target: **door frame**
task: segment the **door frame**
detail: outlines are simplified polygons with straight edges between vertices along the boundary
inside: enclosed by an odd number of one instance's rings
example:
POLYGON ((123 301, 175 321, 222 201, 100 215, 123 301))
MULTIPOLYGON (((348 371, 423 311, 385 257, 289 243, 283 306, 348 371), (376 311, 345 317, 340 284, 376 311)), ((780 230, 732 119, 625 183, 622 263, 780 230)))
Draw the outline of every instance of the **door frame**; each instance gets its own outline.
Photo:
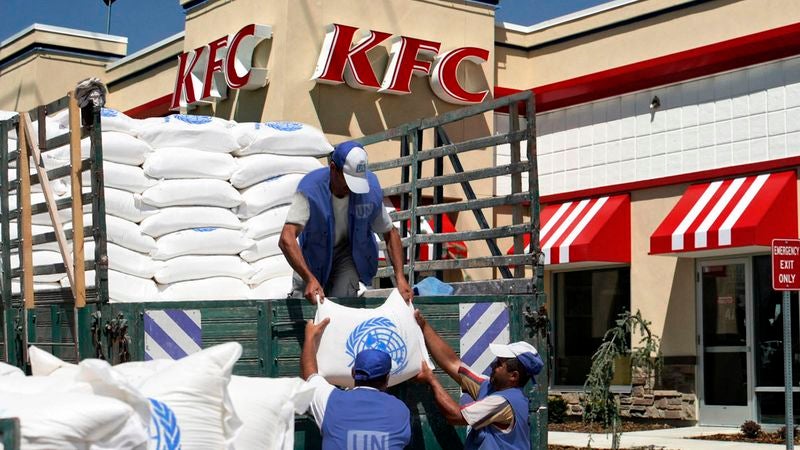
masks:
POLYGON ((748 256, 735 257, 696 259, 695 267, 696 281, 696 329, 697 373, 696 380, 698 396, 698 411, 699 425, 725 425, 738 426, 746 420, 755 420, 756 414, 755 381, 753 345, 754 339, 754 320, 752 258, 748 256), (744 264, 745 284, 745 310, 746 332, 745 354, 747 370, 747 405, 739 407, 711 406, 705 405, 704 370, 703 313, 702 267, 726 264, 744 264))

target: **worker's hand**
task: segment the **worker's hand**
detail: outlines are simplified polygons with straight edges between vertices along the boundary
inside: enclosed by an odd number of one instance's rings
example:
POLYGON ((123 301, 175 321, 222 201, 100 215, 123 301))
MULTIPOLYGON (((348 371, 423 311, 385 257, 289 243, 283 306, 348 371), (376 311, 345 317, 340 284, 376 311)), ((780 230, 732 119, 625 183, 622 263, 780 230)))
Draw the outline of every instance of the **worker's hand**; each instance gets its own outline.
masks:
POLYGON ((306 342, 318 342, 322 335, 325 329, 330 322, 330 318, 325 318, 319 323, 315 325, 314 320, 308 320, 306 324, 305 331, 305 336, 306 342))
POLYGON ((414 317, 420 327, 420 328, 424 328, 426 324, 426 320, 422 314, 419 310, 415 310, 414 313, 414 317))
POLYGON ((420 372, 412 380, 419 383, 429 384, 432 382, 434 375, 431 369, 424 360, 423 362, 422 360, 420 372))
POLYGON ((397 288, 399 292, 403 298, 408 305, 412 301, 414 296, 412 287, 409 284, 406 279, 401 277, 402 278, 397 279, 397 288))
POLYGON ((322 287, 316 278, 312 276, 306 285, 304 294, 306 299, 313 305, 324 302, 325 294, 322 287))

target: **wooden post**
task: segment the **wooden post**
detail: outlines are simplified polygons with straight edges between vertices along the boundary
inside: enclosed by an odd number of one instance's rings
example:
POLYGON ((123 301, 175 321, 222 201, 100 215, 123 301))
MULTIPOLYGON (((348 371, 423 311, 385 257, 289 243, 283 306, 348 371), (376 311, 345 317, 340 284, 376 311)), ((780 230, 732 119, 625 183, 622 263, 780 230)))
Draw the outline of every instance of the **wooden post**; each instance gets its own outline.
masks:
MULTIPOLYGON (((74 274, 73 266, 62 225, 59 218, 54 196, 46 170, 42 165, 38 139, 34 133, 30 117, 25 113, 20 113, 20 118, 27 138, 26 142, 36 163, 36 168, 47 205, 48 212, 53 225, 60 252, 65 265, 73 296, 73 298, 77 298, 75 287, 74 274)), ((27 195, 20 194, 30 202, 29 192, 27 195)), ((40 123, 39 126, 44 127, 45 123, 40 123)))
POLYGON ((31 196, 31 189, 28 145, 29 141, 29 135, 25 130, 22 119, 29 119, 26 113, 19 112, 20 121, 18 128, 19 149, 18 162, 18 172, 19 186, 17 192, 17 200, 21 215, 19 219, 19 233, 20 239, 18 254, 20 261, 23 301, 26 310, 33 309, 35 304, 33 282, 32 239, 31 196))
POLYGON ((80 112, 74 90, 69 95, 69 112, 71 183, 72 205, 73 247, 73 277, 71 281, 76 308, 83 308, 86 304, 86 299, 84 255, 84 233, 82 191, 81 131, 80 112))

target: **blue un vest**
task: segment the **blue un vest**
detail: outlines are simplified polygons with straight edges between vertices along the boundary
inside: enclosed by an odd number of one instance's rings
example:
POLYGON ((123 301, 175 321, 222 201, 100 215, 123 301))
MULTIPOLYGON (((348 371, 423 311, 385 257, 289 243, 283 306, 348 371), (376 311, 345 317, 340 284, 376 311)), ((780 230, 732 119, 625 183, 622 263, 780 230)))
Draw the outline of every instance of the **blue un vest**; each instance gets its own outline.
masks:
POLYGON ((530 431, 528 419, 528 399, 521 388, 510 388, 490 393, 491 385, 488 380, 481 384, 477 400, 481 400, 489 395, 499 395, 508 401, 512 408, 515 417, 513 429, 508 433, 503 433, 491 424, 479 430, 471 429, 464 444, 465 450, 474 450, 479 449, 484 450, 505 449, 530 450, 530 431))
MULTIPOLYGON (((331 199, 330 182, 330 168, 324 167, 308 173, 299 183, 298 189, 308 200, 310 213, 309 220, 300 235, 300 244, 306 264, 322 286, 326 285, 331 272, 334 250, 335 228, 331 199)), ((377 271, 378 249, 371 227, 372 222, 376 215, 382 213, 383 203, 383 193, 375 175, 367 171, 367 177, 371 190, 366 194, 350 193, 348 212, 349 218, 349 241, 352 253, 352 259, 361 282, 369 286, 377 271)))
POLYGON ((410 414, 408 407, 395 397, 377 390, 365 388, 359 388, 348 391, 334 389, 327 402, 321 430, 323 440, 322 450, 397 450, 402 449, 409 444, 411 439, 410 414))

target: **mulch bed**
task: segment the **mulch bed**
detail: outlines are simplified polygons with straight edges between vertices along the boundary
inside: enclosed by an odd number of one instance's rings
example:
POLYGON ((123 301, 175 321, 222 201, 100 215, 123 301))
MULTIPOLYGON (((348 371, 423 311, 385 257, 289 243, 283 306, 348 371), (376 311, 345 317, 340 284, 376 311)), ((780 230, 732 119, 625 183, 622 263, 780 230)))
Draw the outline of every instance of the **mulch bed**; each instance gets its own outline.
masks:
MULTIPOLYGON (((785 445, 785 440, 783 437, 779 436, 777 432, 761 432, 757 438, 746 438, 742 433, 732 434, 719 434, 693 437, 692 439, 703 440, 711 440, 728 441, 753 443, 774 444, 785 445)), ((795 444, 800 443, 800 436, 795 436, 795 444)))
MULTIPOLYGON (((605 434, 606 430, 601 424, 595 423, 586 423, 580 420, 569 420, 562 423, 548 423, 548 431, 559 432, 573 432, 588 433, 605 434)), ((681 425, 666 422, 644 421, 623 421, 621 424, 621 432, 647 431, 652 430, 674 428, 681 425)))
MULTIPOLYGON (((578 447, 570 446, 552 445, 548 445, 548 450, 603 450, 605 449, 600 449, 596 447, 578 447)), ((661 450, 661 447, 648 446, 646 447, 639 447, 627 448, 627 450, 661 450)))

